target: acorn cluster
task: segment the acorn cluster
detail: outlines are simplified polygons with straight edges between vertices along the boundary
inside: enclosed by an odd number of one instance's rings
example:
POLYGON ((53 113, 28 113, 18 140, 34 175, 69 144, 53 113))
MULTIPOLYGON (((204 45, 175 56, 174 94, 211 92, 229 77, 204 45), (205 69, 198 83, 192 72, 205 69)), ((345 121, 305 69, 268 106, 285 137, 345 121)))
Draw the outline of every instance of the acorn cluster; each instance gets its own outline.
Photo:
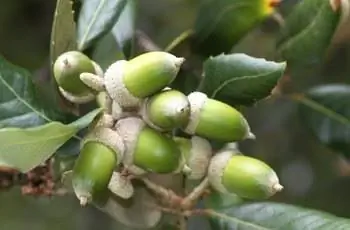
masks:
POLYGON ((88 133, 81 143, 81 150, 73 170, 73 188, 81 204, 87 204, 108 190, 124 199, 132 197, 134 190, 129 178, 122 173, 126 171, 131 175, 140 176, 150 173, 167 174, 183 173, 190 180, 201 180, 208 177, 211 188, 222 193, 232 193, 248 199, 263 199, 271 196, 283 188, 274 170, 262 161, 244 155, 236 148, 230 147, 229 143, 255 138, 245 117, 232 106, 211 98, 201 92, 193 92, 188 95, 168 87, 174 81, 184 60, 169 53, 160 51, 144 53, 130 60, 119 60, 109 66, 105 72, 87 56, 77 51, 69 51, 59 56, 54 65, 54 74, 61 93, 68 100, 75 103, 84 103, 103 97, 104 112, 92 123, 88 133), (215 152, 209 141, 218 141, 228 143, 226 147, 215 152), (179 130, 188 136, 176 136, 179 130))

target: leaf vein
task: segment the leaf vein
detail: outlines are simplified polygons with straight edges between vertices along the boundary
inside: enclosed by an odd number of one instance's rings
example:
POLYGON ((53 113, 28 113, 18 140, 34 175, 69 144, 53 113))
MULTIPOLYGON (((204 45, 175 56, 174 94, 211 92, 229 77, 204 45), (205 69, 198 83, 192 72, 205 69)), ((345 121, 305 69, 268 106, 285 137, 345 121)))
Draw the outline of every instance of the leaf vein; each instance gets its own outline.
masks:
POLYGON ((17 93, 5 80, 0 73, 0 80, 11 93, 24 105, 34 112, 40 117, 49 122, 53 120, 50 119, 28 103, 28 102, 21 98, 17 93))

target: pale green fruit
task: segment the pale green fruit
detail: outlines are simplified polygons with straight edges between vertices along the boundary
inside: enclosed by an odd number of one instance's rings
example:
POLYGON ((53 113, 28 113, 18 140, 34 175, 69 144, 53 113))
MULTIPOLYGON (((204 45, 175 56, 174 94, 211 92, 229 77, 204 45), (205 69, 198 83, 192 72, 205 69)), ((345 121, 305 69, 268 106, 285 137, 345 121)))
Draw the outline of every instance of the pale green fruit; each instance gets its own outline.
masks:
POLYGON ((168 86, 175 78, 185 58, 179 58, 169 53, 160 51, 155 51, 153 52, 148 52, 140 55, 128 61, 122 60, 116 62, 109 66, 105 73, 104 79, 105 81, 105 87, 107 92, 113 100, 117 102, 122 108, 127 107, 134 107, 139 106, 141 99, 148 97, 168 86))
POLYGON ((126 167, 130 169, 135 169, 141 173, 147 172, 162 173, 171 173, 177 170, 182 162, 181 153, 174 140, 158 131, 155 130, 147 126, 141 119, 134 117, 127 117, 129 118, 124 118, 118 121, 115 127, 117 131, 123 139, 127 150, 123 162, 126 167))
POLYGON ((188 124, 190 115, 190 105, 186 95, 179 91, 169 89, 161 92, 150 97, 144 101, 142 111, 142 116, 144 120, 147 124, 156 129, 162 131, 170 131, 176 128, 184 128, 188 124))
POLYGON ((84 95, 90 93, 91 89, 84 84, 80 79, 80 74, 86 72, 91 73, 95 73, 95 68, 93 62, 84 54, 80 52, 76 51, 69 51, 60 55, 56 60, 53 67, 53 71, 55 79, 58 85, 64 90, 69 93, 73 95, 84 95))
POLYGON ((187 96, 190 101, 191 111, 190 121, 184 131, 189 134, 201 136, 213 140, 227 142, 233 142, 249 138, 254 139, 255 137, 250 130, 250 126, 244 116, 237 110, 229 105, 214 99, 210 99, 204 93, 198 92, 194 92, 187 96))
POLYGON ((119 135, 114 131, 108 128, 98 127, 89 134, 83 141, 80 153, 75 163, 73 170, 72 183, 74 191, 82 206, 94 200, 97 200, 104 196, 108 190, 108 186, 114 170, 116 166, 120 163, 124 153, 124 145, 119 135))
POLYGON ((223 193, 233 193, 243 198, 259 200, 260 199, 265 199, 270 197, 284 188, 280 185, 278 176, 272 168, 265 163, 257 159, 243 155, 239 152, 235 152, 235 150, 228 150, 217 154, 213 157, 210 163, 208 173, 208 177, 212 187, 216 190, 223 193))

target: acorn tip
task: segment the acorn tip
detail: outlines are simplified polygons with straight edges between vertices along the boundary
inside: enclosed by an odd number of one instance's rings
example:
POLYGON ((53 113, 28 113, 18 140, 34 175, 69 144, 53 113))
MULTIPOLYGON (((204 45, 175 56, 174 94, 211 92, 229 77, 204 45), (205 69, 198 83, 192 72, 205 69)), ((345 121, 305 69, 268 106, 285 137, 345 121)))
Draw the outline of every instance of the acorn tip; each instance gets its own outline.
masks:
POLYGON ((182 171, 184 174, 189 175, 192 173, 192 170, 189 166, 185 165, 184 164, 182 171))
POLYGON ((246 139, 250 139, 255 140, 256 138, 255 134, 254 134, 251 132, 249 132, 246 137, 246 139))
POLYGON ((88 197, 85 196, 82 196, 78 197, 78 198, 80 202, 80 205, 84 207, 85 206, 87 205, 88 201, 88 197))
POLYGON ((180 67, 183 63, 185 60, 185 58, 181 57, 177 57, 174 62, 175 62, 175 66, 178 67, 180 67))
POLYGON ((278 184, 274 184, 272 187, 275 192, 279 192, 283 190, 284 188, 281 184, 277 183, 278 184))

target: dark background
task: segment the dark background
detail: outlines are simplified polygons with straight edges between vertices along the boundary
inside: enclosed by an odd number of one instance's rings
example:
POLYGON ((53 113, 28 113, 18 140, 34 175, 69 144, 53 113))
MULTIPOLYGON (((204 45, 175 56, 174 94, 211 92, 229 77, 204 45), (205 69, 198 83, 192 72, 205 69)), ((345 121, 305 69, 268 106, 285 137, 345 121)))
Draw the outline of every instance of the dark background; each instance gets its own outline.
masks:
MULTIPOLYGON (((256 141, 247 141, 242 144, 242 149, 247 154, 263 160, 275 168, 285 189, 282 193, 274 196, 271 200, 299 205, 312 208, 321 209, 345 217, 350 217, 350 206, 348 200, 350 192, 350 167, 347 162, 335 153, 319 144, 315 138, 304 128, 296 111, 296 104, 284 98, 279 98, 260 103, 257 107, 247 109, 247 116, 253 131, 257 137, 256 141)), ((0 230, 31 230, 62 229, 69 230, 82 229, 86 230, 101 229, 120 229, 115 222, 93 208, 80 208, 76 199, 72 196, 46 198, 26 197, 22 196, 18 187, 0 192, 0 230)), ((25 67, 34 73, 38 73, 47 65, 49 50, 50 32, 55 4, 55 0, 1 0, 0 15, 0 54, 15 64, 25 67)), ((137 27, 145 32, 161 47, 165 47, 173 38, 192 25, 197 7, 194 0, 141 0, 139 3, 140 9, 138 13, 137 27)), ((299 76, 293 76, 294 84, 299 91, 318 84, 334 82, 349 82, 350 64, 349 27, 345 27, 340 31, 332 45, 331 54, 326 57, 327 61, 317 73, 309 74, 309 69, 299 76)), ((249 34, 233 51, 242 52, 258 57, 272 58, 275 47, 275 41, 278 25, 272 20, 268 20, 249 34)), ((296 0, 284 0, 280 10, 283 15, 287 15, 296 0)))

